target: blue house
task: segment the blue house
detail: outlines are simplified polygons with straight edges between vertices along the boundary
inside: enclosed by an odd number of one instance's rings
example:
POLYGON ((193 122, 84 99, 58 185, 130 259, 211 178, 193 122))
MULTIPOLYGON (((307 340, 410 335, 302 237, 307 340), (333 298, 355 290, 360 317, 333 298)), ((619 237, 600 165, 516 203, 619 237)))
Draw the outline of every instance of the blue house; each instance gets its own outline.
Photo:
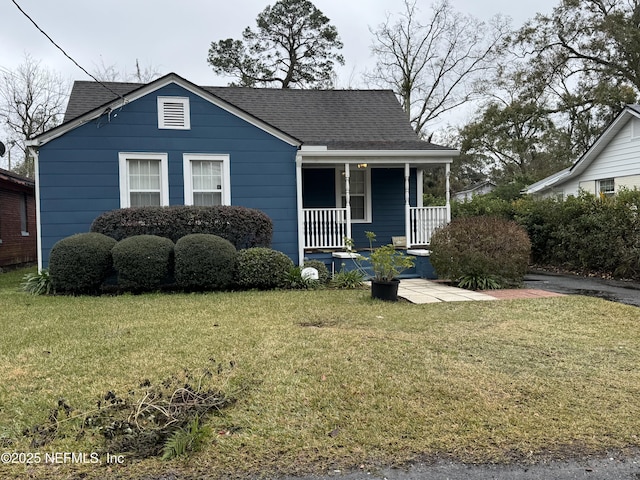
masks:
POLYGON ((101 213, 118 208, 152 205, 238 205, 263 210, 274 222, 273 246, 299 263, 308 256, 330 257, 332 252, 344 249, 344 237, 353 238, 357 246, 368 246, 364 231, 375 231, 381 245, 394 240, 405 248, 427 246, 433 230, 451 219, 446 183, 447 206, 422 207, 422 178, 424 169, 440 165, 448 169, 457 151, 419 140, 391 90, 288 90, 198 86, 173 73, 146 84, 78 81, 74 84, 63 123, 29 142, 35 159, 36 175, 39 267, 47 267, 51 247, 65 236, 88 231, 93 220, 101 213))

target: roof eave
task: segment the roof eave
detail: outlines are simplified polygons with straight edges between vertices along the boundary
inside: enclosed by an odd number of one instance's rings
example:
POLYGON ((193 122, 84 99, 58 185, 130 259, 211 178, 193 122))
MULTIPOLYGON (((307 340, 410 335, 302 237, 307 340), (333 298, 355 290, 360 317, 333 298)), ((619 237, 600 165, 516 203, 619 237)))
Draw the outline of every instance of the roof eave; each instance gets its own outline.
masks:
POLYGON ((535 194, 562 183, 572 176, 572 171, 568 168, 565 169, 535 183, 521 191, 526 194, 535 194))
POLYGON ((570 168, 572 174, 578 174, 585 170, 609 143, 613 137, 619 133, 629 119, 629 117, 633 117, 640 118, 640 112, 628 105, 614 118, 614 119, 596 140, 593 144, 570 168))

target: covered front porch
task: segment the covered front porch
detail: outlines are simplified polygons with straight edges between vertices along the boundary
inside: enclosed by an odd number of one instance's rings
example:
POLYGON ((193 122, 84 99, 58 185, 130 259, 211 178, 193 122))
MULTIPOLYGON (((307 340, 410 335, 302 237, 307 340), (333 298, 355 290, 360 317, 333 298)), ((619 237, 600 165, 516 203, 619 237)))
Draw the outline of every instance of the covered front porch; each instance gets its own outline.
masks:
POLYGON ((376 233, 377 239, 376 246, 392 243, 400 248, 409 249, 429 246, 431 236, 436 229, 450 222, 451 216, 449 189, 449 173, 452 160, 451 151, 361 151, 301 150, 297 157, 298 199, 298 230, 300 259, 315 253, 346 250, 345 238, 352 239, 357 249, 363 249, 370 246, 364 232, 371 231, 376 233), (445 206, 423 206, 423 178, 425 169, 444 165, 446 182, 444 190, 445 206))

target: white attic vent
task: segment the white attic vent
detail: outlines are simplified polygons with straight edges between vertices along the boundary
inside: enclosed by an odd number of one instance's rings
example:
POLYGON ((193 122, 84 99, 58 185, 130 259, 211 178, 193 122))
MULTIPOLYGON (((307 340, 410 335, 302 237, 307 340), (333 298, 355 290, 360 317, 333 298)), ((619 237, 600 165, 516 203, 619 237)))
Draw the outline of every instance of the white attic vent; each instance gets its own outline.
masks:
POLYGON ((185 97, 158 97, 158 127, 161 129, 190 129, 190 119, 189 98, 185 97))

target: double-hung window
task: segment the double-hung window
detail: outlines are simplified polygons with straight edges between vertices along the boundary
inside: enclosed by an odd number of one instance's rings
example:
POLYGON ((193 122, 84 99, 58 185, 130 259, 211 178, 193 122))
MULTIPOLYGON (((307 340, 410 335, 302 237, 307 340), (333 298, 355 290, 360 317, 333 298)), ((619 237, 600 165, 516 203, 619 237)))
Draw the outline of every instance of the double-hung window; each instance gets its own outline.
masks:
MULTIPOLYGON (((351 220, 357 222, 371 222, 371 216, 370 179, 370 169, 364 168, 350 168, 349 189, 349 197, 351 209, 351 220)), ((337 179, 337 187, 338 203, 342 208, 346 208, 346 177, 344 169, 338 170, 337 179)))
POLYGON ((231 205, 229 155, 215 154, 184 154, 183 159, 184 189, 185 205, 205 206, 224 205, 231 205))
POLYGON ((615 194, 615 180, 612 178, 608 179, 603 179, 598 181, 598 192, 600 195, 611 196, 615 194))
POLYGON ((120 202, 122 208, 148 206, 165 206, 169 205, 168 184, 168 161, 167 154, 133 153, 119 153, 120 181, 120 202))

